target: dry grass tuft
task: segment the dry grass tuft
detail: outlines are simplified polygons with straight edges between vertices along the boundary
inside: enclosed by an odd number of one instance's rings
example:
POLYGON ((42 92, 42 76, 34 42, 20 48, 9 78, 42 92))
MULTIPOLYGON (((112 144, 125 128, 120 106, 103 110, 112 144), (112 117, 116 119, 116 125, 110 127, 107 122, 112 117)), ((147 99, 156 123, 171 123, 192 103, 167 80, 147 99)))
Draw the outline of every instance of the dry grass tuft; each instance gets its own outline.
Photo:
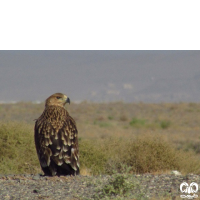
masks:
POLYGON ((34 144, 33 139, 33 131, 31 126, 25 123, 14 122, 10 122, 8 123, 1 123, 0 126, 0 163, 1 161, 0 170, 0 174, 8 174, 31 173, 35 173, 40 171, 38 159, 36 153, 34 144))

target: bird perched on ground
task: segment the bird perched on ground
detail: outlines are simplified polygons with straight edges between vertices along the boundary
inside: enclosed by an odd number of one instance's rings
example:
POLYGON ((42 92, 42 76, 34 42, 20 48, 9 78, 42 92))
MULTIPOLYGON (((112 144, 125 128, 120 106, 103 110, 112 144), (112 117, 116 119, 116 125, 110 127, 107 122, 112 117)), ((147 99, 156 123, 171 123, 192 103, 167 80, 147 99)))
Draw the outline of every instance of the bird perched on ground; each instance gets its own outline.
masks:
POLYGON ((70 104, 70 99, 65 95, 61 93, 55 93, 46 99, 45 108, 41 116, 35 121, 35 134, 34 132, 36 150, 40 163, 42 169, 45 175, 49 176, 72 175, 79 175, 79 160, 78 137, 78 133, 74 119, 70 116, 64 106, 65 106, 66 102, 70 104))

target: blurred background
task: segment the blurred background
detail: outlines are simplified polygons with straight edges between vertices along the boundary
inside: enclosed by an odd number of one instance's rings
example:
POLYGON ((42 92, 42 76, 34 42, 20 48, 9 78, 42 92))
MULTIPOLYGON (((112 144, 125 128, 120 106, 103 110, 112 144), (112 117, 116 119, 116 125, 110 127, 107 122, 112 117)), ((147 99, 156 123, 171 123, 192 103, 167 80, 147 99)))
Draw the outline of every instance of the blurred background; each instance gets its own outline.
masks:
POLYGON ((42 113, 44 109, 44 100, 53 93, 60 92, 67 94, 73 102, 65 107, 77 124, 79 135, 79 139, 81 170, 81 175, 111 174, 115 172, 125 173, 124 169, 131 169, 130 173, 138 173, 171 174, 171 170, 177 170, 184 175, 191 173, 200 175, 200 139, 199 135, 200 129, 200 51, 0 51, 0 162, 0 174, 7 174, 40 173, 41 171, 34 145, 34 122, 42 113))
POLYGON ((39 102, 44 101, 47 97, 56 92, 61 92, 67 94, 73 102, 78 103, 83 101, 94 102, 108 102, 113 101, 136 102, 199 102, 200 98, 200 51, 0 51, 0 102, 11 102, 26 101, 39 102))

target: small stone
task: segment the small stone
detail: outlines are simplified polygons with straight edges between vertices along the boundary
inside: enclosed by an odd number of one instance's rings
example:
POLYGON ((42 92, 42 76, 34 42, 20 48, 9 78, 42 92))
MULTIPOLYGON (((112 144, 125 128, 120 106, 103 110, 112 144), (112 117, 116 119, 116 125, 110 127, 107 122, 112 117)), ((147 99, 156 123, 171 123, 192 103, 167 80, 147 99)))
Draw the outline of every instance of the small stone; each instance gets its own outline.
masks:
POLYGON ((175 170, 174 170, 170 172, 172 173, 170 174, 173 174, 177 176, 181 176, 182 175, 179 171, 175 170))
POLYGON ((40 179, 40 175, 39 174, 34 176, 31 178, 34 180, 39 180, 40 179))

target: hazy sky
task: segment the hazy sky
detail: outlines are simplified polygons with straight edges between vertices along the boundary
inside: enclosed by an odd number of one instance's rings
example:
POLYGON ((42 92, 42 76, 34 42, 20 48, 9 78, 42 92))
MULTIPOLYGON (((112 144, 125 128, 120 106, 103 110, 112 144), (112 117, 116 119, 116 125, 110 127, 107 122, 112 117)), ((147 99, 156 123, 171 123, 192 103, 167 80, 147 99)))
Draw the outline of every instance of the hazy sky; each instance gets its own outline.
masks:
POLYGON ((199 101, 200 97, 200 51, 0 51, 0 101, 44 101, 47 97, 56 92, 61 92, 66 94, 70 97, 71 101, 80 101, 84 100, 101 102, 104 101, 117 101, 121 100, 129 102, 134 101, 148 101, 152 102, 167 101, 199 101))

